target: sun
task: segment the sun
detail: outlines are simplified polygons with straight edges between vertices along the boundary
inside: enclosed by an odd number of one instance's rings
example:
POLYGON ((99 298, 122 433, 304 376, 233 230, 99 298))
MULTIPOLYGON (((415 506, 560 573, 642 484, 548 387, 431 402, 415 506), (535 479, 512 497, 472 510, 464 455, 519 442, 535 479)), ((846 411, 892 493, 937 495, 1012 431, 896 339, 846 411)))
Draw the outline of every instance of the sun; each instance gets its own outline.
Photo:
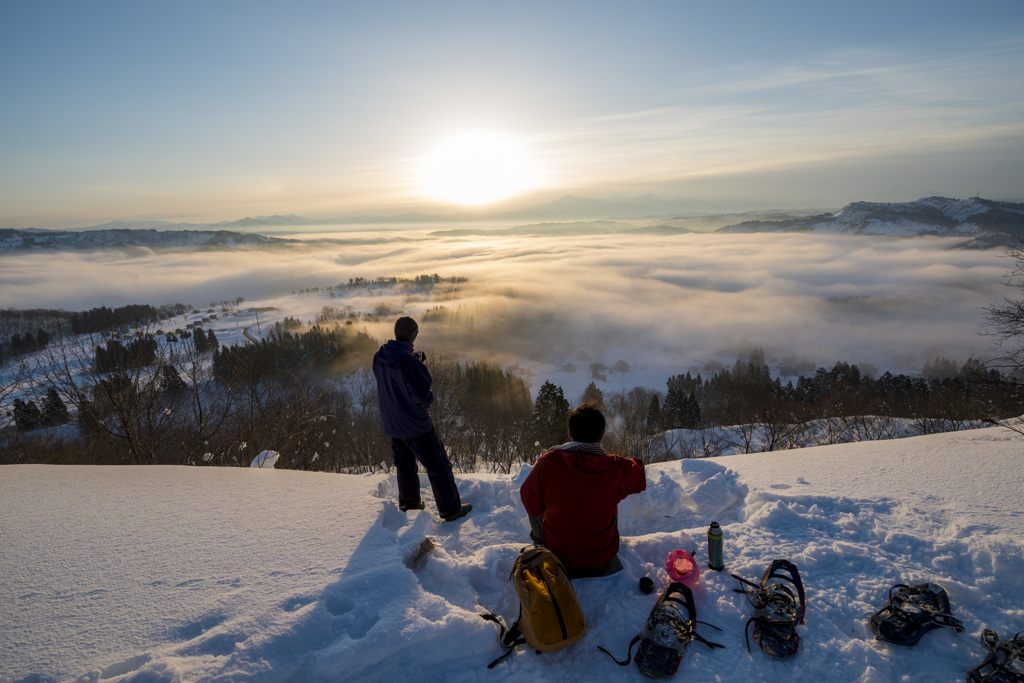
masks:
POLYGON ((434 200, 458 204, 475 206, 488 204, 513 197, 536 185, 537 172, 524 153, 521 145, 509 137, 485 132, 470 132, 446 139, 425 156, 421 169, 421 184, 423 192, 434 200))

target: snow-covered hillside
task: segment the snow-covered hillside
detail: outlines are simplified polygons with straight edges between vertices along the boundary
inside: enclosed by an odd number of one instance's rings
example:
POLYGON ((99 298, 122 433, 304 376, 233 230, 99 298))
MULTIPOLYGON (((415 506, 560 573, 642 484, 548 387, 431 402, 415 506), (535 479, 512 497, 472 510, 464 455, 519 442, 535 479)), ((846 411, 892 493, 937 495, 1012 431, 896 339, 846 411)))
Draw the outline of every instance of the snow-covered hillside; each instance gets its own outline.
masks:
POLYGON ((904 237, 926 235, 962 237, 977 241, 970 244, 985 245, 1012 243, 1024 235, 1024 204, 971 198, 961 200, 942 197, 926 197, 913 202, 891 203, 855 202, 834 213, 775 221, 749 221, 721 228, 718 232, 727 233, 768 232, 801 232, 834 233, 904 237))
POLYGON ((520 651, 489 672, 485 666, 499 654, 495 628, 478 616, 487 609, 513 620, 518 607, 508 578, 512 560, 527 543, 527 520, 517 495, 528 466, 511 475, 459 475, 460 489, 475 511, 457 524, 439 523, 427 486, 426 510, 405 515, 396 508, 394 475, 338 475, 257 469, 6 466, 0 477, 0 527, 1 681, 580 681, 644 680, 633 666, 621 669, 596 648, 600 644, 621 657, 667 582, 663 561, 672 549, 696 550, 701 565, 706 561, 705 529, 712 519, 724 524, 726 572, 704 570, 694 592, 699 618, 723 629, 704 633, 727 648, 713 651, 692 642, 674 680, 866 682, 960 680, 986 653, 977 640, 984 627, 1007 638, 1024 628, 1024 438, 1002 428, 704 460, 686 460, 648 466, 648 490, 620 505, 623 571, 613 577, 576 582, 588 623, 587 638, 556 654, 520 651), (756 580, 773 558, 796 562, 807 588, 808 608, 799 654, 786 661, 745 649, 743 627, 752 610, 729 572, 756 580), (937 629, 910 648, 875 642, 865 620, 884 603, 890 585, 927 581, 944 585, 966 633, 937 629), (403 561, 427 535, 439 545, 418 572, 403 561), (646 575, 655 579, 656 594, 640 594, 636 581, 646 575))

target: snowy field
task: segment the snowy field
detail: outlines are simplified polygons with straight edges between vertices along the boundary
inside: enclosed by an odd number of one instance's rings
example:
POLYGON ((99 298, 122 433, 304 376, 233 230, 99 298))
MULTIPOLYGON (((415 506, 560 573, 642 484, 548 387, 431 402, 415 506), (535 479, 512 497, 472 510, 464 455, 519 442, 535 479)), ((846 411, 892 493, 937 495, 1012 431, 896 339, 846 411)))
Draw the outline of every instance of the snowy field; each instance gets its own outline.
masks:
POLYGON ((1024 628, 1024 438, 999 427, 941 435, 650 465, 648 490, 620 505, 624 571, 613 577, 576 582, 590 631, 584 640, 561 652, 541 655, 523 649, 491 671, 485 666, 499 654, 495 628, 478 616, 489 609, 512 621, 518 608, 508 577, 513 558, 527 542, 527 523, 517 492, 529 468, 510 475, 459 475, 459 486, 475 512, 456 524, 441 524, 426 487, 426 511, 406 514, 397 511, 393 475, 358 476, 257 469, 5 466, 0 477, 0 610, 0 680, 39 683, 50 681, 644 681, 634 666, 620 668, 596 648, 601 644, 621 658, 667 581, 663 560, 673 548, 696 549, 698 562, 706 562, 705 529, 715 519, 724 524, 727 572, 704 571, 695 589, 698 618, 724 629, 700 631, 728 648, 714 651, 692 642, 674 679, 696 681, 959 681, 986 653, 977 638, 986 626, 1006 638, 1024 628), (795 561, 808 591, 808 610, 799 654, 777 661, 744 645, 743 627, 751 609, 729 572, 757 580, 772 558, 795 561), (944 586, 967 632, 933 631, 912 649, 874 641, 865 620, 884 603, 891 584, 934 581, 944 586), (402 562, 426 535, 439 545, 417 573, 402 562), (636 581, 645 574, 655 579, 656 594, 640 594, 636 581))

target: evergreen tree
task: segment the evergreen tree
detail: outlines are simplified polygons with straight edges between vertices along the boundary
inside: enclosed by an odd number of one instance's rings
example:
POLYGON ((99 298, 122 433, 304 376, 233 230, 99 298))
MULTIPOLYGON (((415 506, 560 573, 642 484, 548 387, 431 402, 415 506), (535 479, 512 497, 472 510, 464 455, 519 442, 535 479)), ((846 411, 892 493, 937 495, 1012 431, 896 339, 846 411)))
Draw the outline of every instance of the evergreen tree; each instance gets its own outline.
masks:
POLYGON ((657 427, 661 427, 663 424, 662 410, 658 394, 653 392, 648 409, 647 422, 648 426, 653 429, 657 427))
POLYGON ((15 422, 17 429, 21 431, 28 431, 38 428, 42 423, 42 415, 39 409, 32 400, 24 401, 21 399, 15 399, 13 403, 13 410, 15 422))
POLYGON ((233 375, 229 370, 228 364, 230 353, 230 347, 226 347, 222 349, 215 350, 212 356, 212 369, 214 378, 219 381, 224 382, 228 382, 234 379, 233 375))
POLYGON ((181 393, 186 390, 187 386, 174 366, 169 364, 162 367, 162 374, 160 382, 161 390, 172 395, 176 395, 181 393))
MULTIPOLYGON (((94 366, 96 372, 101 373, 110 372, 112 364, 108 356, 107 350, 101 346, 96 346, 94 366)), ((108 348, 113 342, 108 342, 108 348)))
POLYGON ((216 351, 219 347, 219 342, 217 338, 214 333, 213 329, 210 329, 207 336, 207 350, 216 351))
POLYGON ((681 414, 681 426, 686 429, 698 429, 702 421, 702 415, 700 406, 693 391, 691 391, 683 403, 683 408, 681 414))
POLYGON ((63 425, 70 421, 70 414, 65 404, 54 387, 49 387, 43 406, 42 417, 43 424, 50 426, 57 425, 63 425))
POLYGON ((702 381, 699 375, 694 379, 689 372, 685 376, 681 375, 672 376, 667 381, 667 393, 661 408, 661 426, 665 429, 697 429, 700 425, 702 416, 701 409, 696 397, 696 390, 701 386, 702 381))
POLYGON ((128 345, 128 349, 131 361, 134 367, 145 367, 154 364, 156 360, 156 353, 158 349, 158 345, 155 339, 151 335, 146 336, 135 340, 128 345))
POLYGON ((599 407, 604 408, 604 398, 602 390, 597 387, 595 382, 591 381, 585 389, 580 403, 596 403, 599 407))
POLYGON ((661 408, 661 426, 665 429, 678 429, 683 427, 684 416, 686 411, 686 402, 685 395, 677 382, 673 382, 671 377, 667 384, 667 393, 663 404, 661 408))
POLYGON ((531 419, 531 425, 535 439, 544 447, 564 443, 567 438, 567 418, 570 407, 561 387, 545 381, 538 393, 531 419))

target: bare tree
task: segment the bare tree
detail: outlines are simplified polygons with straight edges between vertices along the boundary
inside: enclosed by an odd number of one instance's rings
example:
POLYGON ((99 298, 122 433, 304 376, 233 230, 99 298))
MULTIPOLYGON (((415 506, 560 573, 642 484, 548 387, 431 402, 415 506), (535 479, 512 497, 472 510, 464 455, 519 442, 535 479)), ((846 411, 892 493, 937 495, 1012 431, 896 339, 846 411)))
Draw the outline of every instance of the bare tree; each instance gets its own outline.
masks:
POLYGON ((174 459, 180 464, 226 464, 231 442, 224 438, 227 426, 234 411, 235 394, 214 378, 212 364, 207 356, 197 350, 191 338, 176 343, 164 366, 165 375, 171 373, 165 368, 173 368, 184 384, 180 389, 161 383, 165 413, 171 417, 168 440, 175 448, 174 459))
POLYGON ((467 419, 463 411, 463 381, 462 368, 454 354, 438 354, 429 357, 429 364, 435 401, 430 407, 430 411, 437 435, 444 445, 453 469, 464 472, 476 471, 480 449, 480 436, 477 424, 467 419))
POLYGON ((475 471, 485 466, 493 472, 508 473, 517 462, 529 461, 533 452, 533 435, 530 428, 533 406, 527 385, 517 374, 486 362, 460 363, 454 355, 442 354, 430 360, 436 400, 430 410, 439 436, 445 445, 454 468, 464 471, 475 471))
POLYGON ((898 418, 885 415, 855 415, 847 416, 828 421, 838 424, 841 441, 828 441, 830 443, 857 441, 894 439, 902 437, 902 421, 898 418))
MULTIPOLYGON (((1002 304, 992 304, 984 308, 985 314, 985 325, 982 333, 995 338, 996 346, 1003 354, 991 362, 993 366, 1016 371, 1024 370, 1024 298, 1012 298, 1004 295, 1002 304)), ((1006 273, 1004 285, 1024 294, 1024 239, 1019 246, 1008 248, 1007 255, 1013 262, 1011 269, 1006 273)))
POLYGON ((627 391, 615 391, 606 396, 606 411, 609 424, 604 440, 605 447, 610 451, 628 457, 638 458, 646 463, 665 460, 668 456, 666 452, 667 443, 653 438, 663 431, 660 426, 649 421, 651 398, 658 393, 645 387, 635 387, 627 391))
MULTIPOLYGON (((37 446, 38 438, 21 432, 17 429, 15 401, 19 398, 27 397, 32 390, 30 365, 27 356, 19 355, 0 365, 0 464, 12 464, 24 462, 36 462, 32 455, 39 450, 37 446)), ((53 454, 54 444, 46 443, 50 448, 45 452, 53 454)))
POLYGON ((760 451, 760 449, 757 445, 757 437, 759 433, 759 424, 753 421, 744 421, 732 426, 731 428, 738 438, 737 444, 742 447, 743 453, 747 454, 760 451))
POLYGON ((382 428, 375 378, 367 366, 356 371, 350 378, 350 387, 352 398, 347 420, 340 423, 338 429, 344 432, 349 451, 348 457, 342 459, 341 464, 344 471, 369 472, 379 469, 389 471, 392 465, 391 445, 382 428))
MULTIPOLYGON (((100 461, 134 464, 161 464, 171 417, 162 402, 159 367, 167 358, 167 350, 151 340, 145 342, 151 354, 132 353, 134 347, 114 346, 108 341, 108 348, 124 349, 124 353, 104 364, 98 362, 99 339, 92 336, 67 337, 60 335, 36 356, 35 375, 56 389, 76 410, 79 428, 94 458, 100 461)), ((147 340, 148 336, 144 330, 138 339, 147 340)))
POLYGON ((462 393, 466 398, 462 412, 467 423, 473 423, 479 440, 480 454, 492 472, 509 473, 514 465, 528 460, 533 450, 530 428, 533 406, 526 383, 514 373, 486 363, 473 363, 466 367, 463 374, 465 389, 462 393))
POLYGON ((705 423, 696 429, 688 430, 677 430, 679 435, 677 447, 683 458, 697 458, 716 457, 721 455, 731 448, 737 445, 724 430, 705 423))
POLYGON ((31 374, 27 358, 23 356, 17 356, 0 365, 0 438, 7 429, 13 428, 13 421, 10 416, 12 409, 12 405, 15 394, 23 391, 27 388, 31 374))
MULTIPOLYGON (((1004 296, 1002 304, 992 304, 984 308, 985 314, 985 321, 982 333, 995 338, 995 347, 1003 354, 989 362, 990 366, 999 369, 1008 380, 1020 386, 1024 381, 1024 298, 1004 296)), ((1019 245, 1008 249, 1007 256, 1012 260, 1012 266, 1006 274, 1004 284, 1024 296, 1024 238, 1019 245)), ((1017 419, 1002 422, 1006 427, 1024 435, 1024 420, 1017 419)))
POLYGON ((773 395, 759 406, 757 416, 762 428, 763 445, 761 450, 768 451, 784 450, 801 447, 808 430, 807 417, 796 402, 788 401, 773 395))
POLYGON ((283 371, 267 372, 267 368, 255 366, 262 361, 255 355, 239 354, 231 357, 221 369, 225 378, 224 383, 231 396, 231 409, 225 416, 224 425, 216 429, 218 445, 209 454, 217 454, 224 465, 247 465, 255 455, 265 450, 277 451, 280 455, 279 466, 291 469, 322 469, 325 463, 319 463, 321 455, 329 455, 333 439, 337 449, 336 430, 337 416, 333 414, 332 394, 325 383, 302 374, 283 371))

